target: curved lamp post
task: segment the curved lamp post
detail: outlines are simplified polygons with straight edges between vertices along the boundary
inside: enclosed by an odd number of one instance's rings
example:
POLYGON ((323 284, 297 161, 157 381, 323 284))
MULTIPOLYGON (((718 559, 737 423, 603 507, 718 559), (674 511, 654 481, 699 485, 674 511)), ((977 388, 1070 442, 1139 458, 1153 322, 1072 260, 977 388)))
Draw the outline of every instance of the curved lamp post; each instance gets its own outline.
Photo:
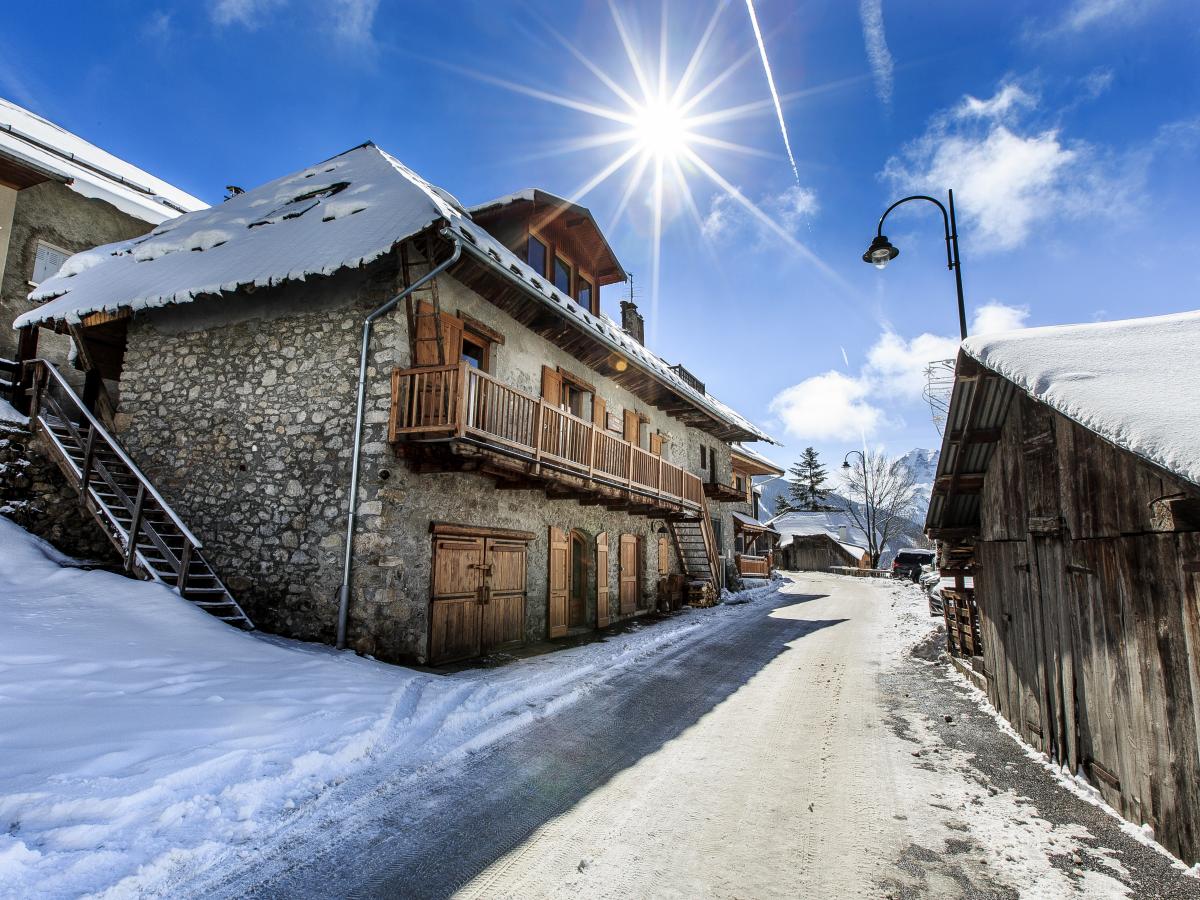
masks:
POLYGON ((899 255, 899 249, 893 245, 882 231, 884 222, 889 213, 897 207, 911 200, 925 200, 937 206, 943 215, 948 266, 955 274, 961 339, 966 339, 967 332, 964 297, 963 292, 953 195, 953 191, 949 190, 949 211, 938 199, 925 195, 915 195, 904 198, 892 204, 879 219, 877 234, 862 259, 882 270, 888 263, 899 255))
MULTIPOLYGON (((868 543, 873 545, 875 538, 875 532, 872 511, 871 500, 868 487, 868 470, 867 459, 864 453, 858 450, 852 450, 845 455, 842 466, 844 470, 853 469, 848 459, 853 455, 858 455, 862 463, 864 478, 864 505, 866 517, 868 543)), ((872 554, 871 564, 873 568, 876 564, 876 559, 872 548, 868 547, 872 554)))

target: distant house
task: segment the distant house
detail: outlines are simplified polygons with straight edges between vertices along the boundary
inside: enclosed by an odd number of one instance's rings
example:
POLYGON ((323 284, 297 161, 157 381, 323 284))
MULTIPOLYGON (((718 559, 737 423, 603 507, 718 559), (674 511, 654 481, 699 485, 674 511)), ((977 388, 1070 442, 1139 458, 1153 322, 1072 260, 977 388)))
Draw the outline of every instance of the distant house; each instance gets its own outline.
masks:
MULTIPOLYGON (((181 214, 207 208, 205 203, 25 109, 0 98, 0 320, 0 357, 17 357, 19 336, 9 327, 17 317, 33 308, 26 295, 55 274, 70 255, 104 244, 136 237, 181 214)), ((46 334, 40 353, 63 361, 67 357, 69 339, 46 334)), ((28 342, 35 334, 28 330, 24 336, 28 342)))
POLYGON ((926 529, 939 542, 942 572, 958 582, 945 593, 962 620, 953 624, 965 635, 978 632, 963 663, 982 675, 991 701, 1025 740, 1073 772, 1081 772, 1128 820, 1151 825, 1156 839, 1191 864, 1200 859, 1200 453, 1200 311, 1156 318, 1036 329, 966 340, 960 354, 926 529))
POLYGON ((870 568, 870 555, 867 549, 841 540, 826 532, 811 534, 789 534, 782 538, 776 551, 776 565, 783 569, 793 571, 828 571, 834 567, 870 568))
MULTIPOLYGON (((89 501, 121 547, 131 526, 138 535, 129 568, 178 586, 189 600, 216 594, 222 582, 260 628, 345 645, 387 660, 443 663, 601 627, 656 609, 658 586, 676 576, 709 598, 719 592, 736 557, 734 513, 751 511, 753 461, 734 459, 733 443, 772 439, 708 392, 694 373, 664 361, 644 345, 642 318, 633 302, 621 303, 621 324, 601 313, 600 290, 628 277, 589 210, 543 190, 526 190, 469 209, 369 142, 234 197, 218 207, 165 222, 148 235, 74 256, 33 294, 42 303, 20 321, 52 329, 74 326, 100 375, 119 390, 109 425, 146 480, 124 472, 86 485, 89 501), (204 564, 210 586, 194 587, 190 572, 204 564), (139 515, 135 497, 151 497, 150 515, 139 515)), ((67 472, 86 471, 87 423, 72 431, 55 414, 40 424, 67 472)), ((120 461, 116 450, 104 451, 105 473, 120 461)))
POLYGON ((755 477, 777 478, 784 474, 784 469, 762 455, 737 442, 731 449, 733 486, 739 498, 736 506, 731 507, 731 515, 734 532, 735 562, 738 574, 747 577, 766 577, 774 566, 773 551, 779 539, 779 532, 760 521, 761 488, 753 482, 755 477))

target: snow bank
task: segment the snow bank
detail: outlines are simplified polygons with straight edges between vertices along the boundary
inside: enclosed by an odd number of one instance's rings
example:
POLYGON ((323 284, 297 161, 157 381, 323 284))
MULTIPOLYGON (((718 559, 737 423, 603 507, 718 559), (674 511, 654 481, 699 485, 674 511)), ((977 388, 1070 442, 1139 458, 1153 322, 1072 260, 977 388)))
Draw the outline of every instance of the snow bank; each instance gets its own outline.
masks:
POLYGON ((6 400, 0 398, 0 423, 9 423, 23 425, 28 424, 28 417, 20 413, 6 400))
POLYGON ((0 797, 0 898, 67 897, 109 889, 131 894, 180 867, 202 866, 234 844, 252 842, 334 785, 386 754, 399 765, 445 764, 571 702, 597 682, 668 645, 699 637, 713 621, 742 614, 745 607, 694 611, 614 638, 493 669, 438 676, 390 666, 320 646, 236 631, 186 603, 165 588, 103 572, 62 567, 70 561, 5 519, 0 521, 0 797))
POLYGON ((1181 314, 1091 324, 1047 327, 969 338, 962 345, 966 353, 1049 406, 1119 446, 1200 486, 1200 383, 1195 362, 1196 345, 1200 342, 1200 310, 1181 314))

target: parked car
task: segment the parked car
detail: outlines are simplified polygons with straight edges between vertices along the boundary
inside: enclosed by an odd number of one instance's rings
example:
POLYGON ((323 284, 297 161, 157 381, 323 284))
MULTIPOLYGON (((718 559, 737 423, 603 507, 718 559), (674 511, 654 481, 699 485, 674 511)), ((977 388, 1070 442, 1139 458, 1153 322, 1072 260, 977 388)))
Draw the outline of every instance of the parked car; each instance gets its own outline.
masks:
POLYGON ((931 550, 910 548, 898 551, 892 565, 892 578, 907 578, 915 583, 919 582, 923 565, 932 565, 935 560, 935 551, 931 550))

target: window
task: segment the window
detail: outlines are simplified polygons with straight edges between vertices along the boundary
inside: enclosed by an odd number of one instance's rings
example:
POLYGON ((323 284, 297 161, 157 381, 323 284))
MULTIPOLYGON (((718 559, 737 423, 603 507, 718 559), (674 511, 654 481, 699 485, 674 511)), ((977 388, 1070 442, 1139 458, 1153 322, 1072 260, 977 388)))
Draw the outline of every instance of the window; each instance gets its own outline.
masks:
POLYGON ((568 381, 564 380, 562 392, 562 405, 574 415, 580 418, 590 420, 592 416, 592 392, 568 381))
POLYGON ((473 367, 485 372, 489 370, 489 342, 470 333, 464 333, 462 339, 461 360, 473 367))
POLYGON ((570 296, 570 283, 571 269, 569 263, 561 258, 556 256, 554 262, 554 266, 553 281, 556 288, 568 296, 570 296))
POLYGON ((700 467, 702 470, 707 468, 707 449, 705 445, 700 445, 700 467))
POLYGON ((541 276, 545 278, 548 252, 546 245, 535 237, 530 236, 528 241, 527 260, 528 264, 541 276))
POLYGON ((592 310, 592 303, 593 287, 590 281, 581 276, 577 278, 577 300, 582 307, 590 311, 592 310))
POLYGON ((38 241, 36 247, 33 273, 31 283, 37 285, 48 279, 57 273, 71 254, 44 242, 38 241))

